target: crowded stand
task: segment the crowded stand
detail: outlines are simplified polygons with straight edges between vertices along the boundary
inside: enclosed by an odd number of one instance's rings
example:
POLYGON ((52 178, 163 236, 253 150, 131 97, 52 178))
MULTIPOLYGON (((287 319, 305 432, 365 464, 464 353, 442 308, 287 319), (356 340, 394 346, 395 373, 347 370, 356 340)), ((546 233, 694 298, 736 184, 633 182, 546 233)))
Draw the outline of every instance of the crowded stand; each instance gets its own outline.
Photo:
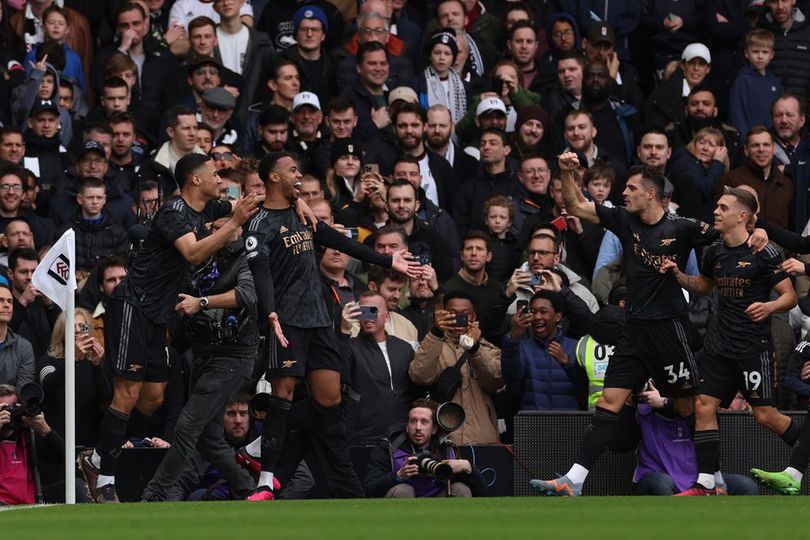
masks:
POLYGON ((134 501, 395 497, 486 496, 491 483, 464 448, 511 448, 519 411, 580 412, 590 418, 569 471, 539 470, 529 484, 536 495, 578 496, 602 452, 619 447, 636 452, 637 470, 627 483, 635 494, 692 496, 758 494, 757 481, 783 494, 799 495, 810 455, 810 423, 803 420, 810 389, 810 145, 805 118, 810 89, 810 0, 0 0, 0 505, 65 502, 65 477, 76 477, 76 502, 119 503, 125 467, 143 467, 150 474, 134 501), (720 412, 748 412, 753 430, 773 432, 789 457, 781 471, 748 462, 745 475, 722 472, 720 412), (68 231, 74 239, 75 312, 72 317, 34 285, 33 274, 68 231), (67 438, 66 395, 75 395, 75 432, 67 438), (64 465, 66 439, 77 443, 76 467, 64 465), (75 358, 75 388, 66 391, 66 363, 75 358))

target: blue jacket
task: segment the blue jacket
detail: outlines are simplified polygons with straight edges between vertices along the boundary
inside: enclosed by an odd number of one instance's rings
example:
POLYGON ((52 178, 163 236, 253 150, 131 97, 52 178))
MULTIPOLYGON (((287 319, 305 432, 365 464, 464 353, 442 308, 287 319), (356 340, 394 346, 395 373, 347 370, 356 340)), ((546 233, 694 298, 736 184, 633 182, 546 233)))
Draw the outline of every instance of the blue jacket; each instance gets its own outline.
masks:
MULTIPOLYGON (((65 67, 61 72, 61 76, 66 78, 80 86, 85 97, 88 91, 88 86, 81 58, 77 52, 70 48, 67 44, 62 44, 66 59, 65 67)), ((32 64, 36 62, 36 54, 40 44, 37 44, 28 52, 23 63, 24 68, 28 73, 32 68, 32 64)))
POLYGON ((730 94, 729 122, 739 131, 740 135, 744 138, 752 126, 763 125, 767 127, 772 127, 772 119, 771 108, 776 99, 782 95, 782 85, 780 79, 767 70, 764 76, 749 66, 744 66, 732 84, 730 94))
POLYGON ((538 341, 533 337, 524 337, 519 340, 512 340, 507 333, 503 342, 501 362, 502 375, 507 382, 522 384, 521 410, 580 410, 580 402, 584 395, 585 388, 578 388, 575 382, 578 375, 585 376, 584 370, 576 363, 576 341, 563 336, 559 331, 554 340, 560 343, 569 357, 569 361, 564 367, 548 353, 547 345, 538 341))

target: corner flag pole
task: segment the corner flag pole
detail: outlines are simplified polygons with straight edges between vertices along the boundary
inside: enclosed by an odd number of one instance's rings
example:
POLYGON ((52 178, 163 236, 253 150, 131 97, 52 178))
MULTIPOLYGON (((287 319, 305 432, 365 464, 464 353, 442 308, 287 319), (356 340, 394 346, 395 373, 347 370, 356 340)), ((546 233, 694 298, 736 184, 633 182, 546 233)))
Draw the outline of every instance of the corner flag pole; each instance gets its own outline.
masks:
POLYGON ((76 283, 75 232, 69 228, 52 247, 37 267, 32 277, 33 285, 44 295, 50 299, 62 309, 65 319, 65 481, 65 499, 67 504, 75 504, 75 333, 74 312, 76 283))
POLYGON ((75 321, 74 294, 70 292, 67 296, 67 306, 65 314, 65 500, 67 504, 75 504, 75 477, 75 448, 75 321))

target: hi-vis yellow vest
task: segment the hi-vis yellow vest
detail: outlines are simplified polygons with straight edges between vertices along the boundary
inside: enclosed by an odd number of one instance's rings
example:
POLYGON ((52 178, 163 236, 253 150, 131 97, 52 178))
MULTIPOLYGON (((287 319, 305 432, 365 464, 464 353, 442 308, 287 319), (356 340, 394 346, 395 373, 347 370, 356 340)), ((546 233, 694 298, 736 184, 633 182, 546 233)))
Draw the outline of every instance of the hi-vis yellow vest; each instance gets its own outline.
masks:
POLYGON ((588 401, 589 409, 593 409, 602 393, 605 373, 609 362, 614 353, 615 347, 612 345, 605 345, 598 342, 590 335, 586 335, 578 340, 576 351, 576 357, 578 364, 584 368, 588 376, 589 382, 589 394, 588 401))

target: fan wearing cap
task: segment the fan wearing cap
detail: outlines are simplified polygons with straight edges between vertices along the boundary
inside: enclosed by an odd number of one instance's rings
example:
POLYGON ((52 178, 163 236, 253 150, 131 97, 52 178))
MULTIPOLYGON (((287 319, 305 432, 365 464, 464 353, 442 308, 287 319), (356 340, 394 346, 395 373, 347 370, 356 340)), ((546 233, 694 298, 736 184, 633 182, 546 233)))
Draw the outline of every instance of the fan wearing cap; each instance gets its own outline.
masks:
POLYGON ((70 155, 61 147, 60 130, 61 120, 56 100, 49 99, 45 100, 37 99, 31 107, 24 132, 25 150, 24 166, 32 171, 38 178, 46 200, 52 189, 58 187, 64 180, 64 172, 70 165, 70 155))
MULTIPOLYGON (((774 57, 770 65, 775 75, 781 78, 785 93, 795 94, 801 99, 806 99, 810 86, 810 60, 804 52, 810 49, 810 23, 809 14, 804 12, 801 7, 797 6, 797 0, 765 0, 766 14, 759 19, 761 27, 772 32, 775 38, 774 57), (798 55, 796 51, 803 51, 798 55)), ((807 9, 806 3, 802 2, 804 9, 807 9)))
POLYGON ((431 37, 428 43, 428 67, 415 78, 412 85, 419 97, 419 102, 426 108, 435 105, 444 105, 450 109, 452 117, 454 123, 458 122, 464 115, 471 100, 471 86, 457 74, 453 67, 459 52, 455 29, 449 28, 439 28, 431 37))
POLYGON ((314 93, 326 103, 338 91, 335 82, 336 63, 326 49, 325 41, 329 27, 329 22, 325 13, 317 4, 308 3, 298 8, 292 19, 294 43, 276 55, 275 59, 283 58, 296 63, 300 69, 302 87, 314 93))
POLYGON ((307 174, 312 170, 312 160, 324 135, 322 124, 323 116, 320 101, 317 95, 311 92, 301 92, 294 97, 291 119, 292 126, 286 147, 297 153, 301 166, 302 173, 307 174))
MULTIPOLYGON (((481 99, 476 108, 475 113, 475 124, 479 132, 492 128, 505 131, 507 124, 507 111, 506 106, 500 97, 486 97, 481 99)), ((463 151, 477 159, 481 158, 478 148, 477 141, 472 141, 463 151)))
POLYGON ((711 70, 711 54, 707 46, 701 43, 691 43, 683 49, 681 56, 680 71, 675 72, 668 80, 659 85, 646 101, 644 112, 645 124, 663 127, 672 122, 684 120, 686 99, 693 87, 701 85, 711 70))
POLYGON ((582 48, 589 63, 601 62, 607 66, 612 81, 611 88, 613 94, 640 110, 643 108, 645 97, 638 84, 639 78, 638 71, 628 62, 621 62, 616 51, 616 36, 613 28, 605 22, 594 22, 590 26, 586 35, 582 42, 582 48))
POLYGON ((198 116, 198 122, 204 123, 211 127, 213 131, 212 146, 222 144, 232 146, 238 145, 238 132, 230 122, 237 102, 234 96, 222 87, 213 87, 204 91, 200 103, 200 112, 198 116))

